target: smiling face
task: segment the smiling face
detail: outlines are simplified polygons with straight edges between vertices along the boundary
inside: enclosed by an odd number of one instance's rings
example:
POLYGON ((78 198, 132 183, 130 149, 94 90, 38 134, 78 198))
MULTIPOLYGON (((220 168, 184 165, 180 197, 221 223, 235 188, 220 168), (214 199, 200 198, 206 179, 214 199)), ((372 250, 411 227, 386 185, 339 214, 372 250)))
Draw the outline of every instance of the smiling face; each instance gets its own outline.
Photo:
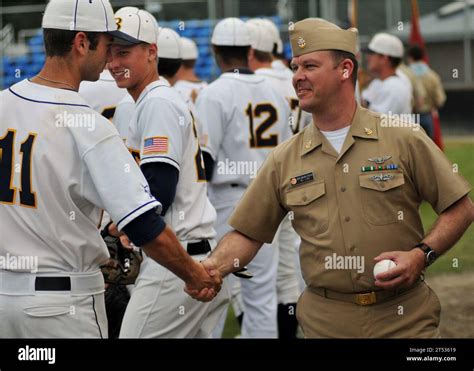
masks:
POLYGON ((136 45, 126 46, 113 44, 110 49, 111 54, 109 62, 107 66, 115 80, 117 85, 121 88, 132 89, 143 84, 153 73, 156 73, 157 66, 156 59, 156 45, 141 43, 136 45))
POLYGON ((338 69, 339 65, 335 61, 330 51, 316 51, 293 58, 291 62, 291 67, 294 73, 293 80, 293 85, 299 100, 299 104, 302 109, 308 112, 312 112, 320 110, 329 101, 328 98, 333 96, 338 92, 341 83, 342 67, 338 69))

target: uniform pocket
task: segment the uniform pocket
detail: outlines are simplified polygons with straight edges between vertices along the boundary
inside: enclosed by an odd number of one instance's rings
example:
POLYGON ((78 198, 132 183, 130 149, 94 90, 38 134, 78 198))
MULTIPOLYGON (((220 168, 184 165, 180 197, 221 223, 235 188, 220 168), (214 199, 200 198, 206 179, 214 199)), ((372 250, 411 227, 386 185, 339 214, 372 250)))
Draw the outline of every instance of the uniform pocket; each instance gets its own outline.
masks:
POLYGON ((24 313, 32 317, 51 317, 69 314, 71 314, 71 306, 39 306, 35 307, 23 308, 24 313))
POLYGON ((307 185, 301 188, 292 189, 286 193, 286 203, 291 211, 294 213, 294 220, 293 225, 298 234, 304 234, 312 236, 322 233, 328 229, 328 207, 324 181, 318 183, 307 185))
POLYGON ((38 295, 33 297, 35 302, 39 302, 44 301, 44 303, 39 304, 31 303, 23 308, 23 312, 27 315, 31 317, 52 317, 71 314, 74 310, 72 305, 71 297, 68 295, 38 295))
POLYGON ((400 221, 399 216, 402 209, 403 196, 401 187, 405 182, 403 172, 372 172, 359 175, 359 180, 362 205, 363 203, 364 214, 368 222, 374 225, 384 225, 394 223, 400 221))

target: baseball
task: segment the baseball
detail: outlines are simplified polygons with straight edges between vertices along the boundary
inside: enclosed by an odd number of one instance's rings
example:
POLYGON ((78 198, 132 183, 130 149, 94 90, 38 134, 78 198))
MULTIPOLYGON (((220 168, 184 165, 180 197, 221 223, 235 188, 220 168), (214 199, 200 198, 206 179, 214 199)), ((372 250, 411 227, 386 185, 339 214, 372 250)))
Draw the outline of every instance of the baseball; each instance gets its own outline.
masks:
POLYGON ((396 265, 394 261, 386 259, 382 260, 375 264, 373 272, 375 278, 378 274, 379 274, 387 271, 395 267, 396 265))

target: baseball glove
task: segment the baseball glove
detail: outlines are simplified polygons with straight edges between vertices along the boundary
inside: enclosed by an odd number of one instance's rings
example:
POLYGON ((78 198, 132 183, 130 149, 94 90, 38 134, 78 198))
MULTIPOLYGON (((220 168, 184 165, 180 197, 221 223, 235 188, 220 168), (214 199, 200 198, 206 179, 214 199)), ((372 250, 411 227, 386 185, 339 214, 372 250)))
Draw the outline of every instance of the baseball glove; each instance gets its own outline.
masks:
POLYGON ((106 244, 109 251, 110 257, 106 264, 102 265, 101 268, 105 282, 111 284, 128 285, 134 283, 138 275, 140 269, 140 265, 143 259, 140 252, 123 248, 119 237, 111 236, 108 232, 109 223, 101 232, 102 237, 106 244))

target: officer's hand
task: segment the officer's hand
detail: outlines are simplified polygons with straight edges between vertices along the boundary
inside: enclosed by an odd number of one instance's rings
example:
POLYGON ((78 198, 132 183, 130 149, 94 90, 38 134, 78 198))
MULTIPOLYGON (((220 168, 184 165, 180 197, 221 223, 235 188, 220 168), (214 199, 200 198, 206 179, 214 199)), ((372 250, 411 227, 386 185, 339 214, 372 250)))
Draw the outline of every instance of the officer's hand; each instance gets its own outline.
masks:
POLYGON ((197 274, 195 279, 191 282, 186 284, 185 291, 187 293, 192 297, 197 300, 205 302, 212 300, 217 294, 220 290, 222 283, 222 278, 219 272, 215 269, 209 264, 205 261, 201 263, 196 263, 197 269, 197 274))
POLYGON ((396 263, 396 267, 393 268, 386 272, 381 273, 376 276, 375 285, 381 288, 389 290, 411 287, 419 278, 424 268, 424 254, 422 250, 416 248, 407 252, 403 251, 396 251, 383 253, 373 259, 377 262, 386 259, 392 260, 396 263))

